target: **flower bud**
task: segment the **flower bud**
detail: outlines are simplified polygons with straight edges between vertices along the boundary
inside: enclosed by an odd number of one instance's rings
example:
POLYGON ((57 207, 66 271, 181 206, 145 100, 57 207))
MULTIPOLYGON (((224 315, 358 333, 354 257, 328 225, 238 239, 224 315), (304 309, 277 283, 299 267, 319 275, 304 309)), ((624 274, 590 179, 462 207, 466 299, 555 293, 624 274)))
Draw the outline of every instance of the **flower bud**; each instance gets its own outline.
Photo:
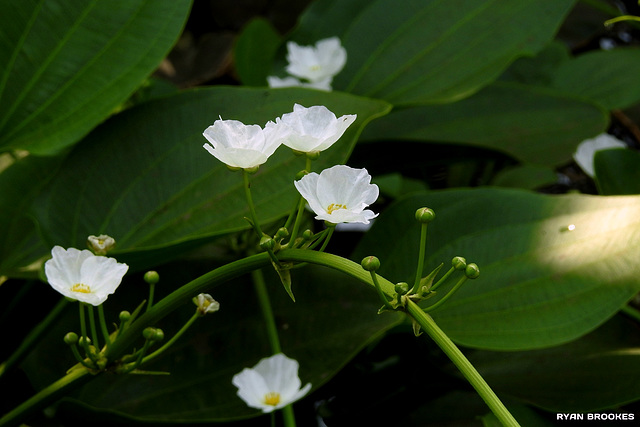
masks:
POLYGON ((86 345, 84 344, 90 345, 91 343, 91 339, 85 336, 83 336, 79 338, 78 343, 82 346, 86 345))
POLYGON ((434 220, 435 218, 435 214, 433 210, 429 208, 424 207, 419 209, 418 209, 415 214, 415 218, 422 224, 426 224, 434 220))
POLYGON ((457 256, 452 259, 452 267, 456 270, 460 271, 465 269, 467 265, 466 262, 465 258, 457 256))
POLYGON ((404 282, 400 282, 396 284, 394 288, 395 292, 400 295, 404 295, 408 292, 410 288, 408 283, 404 282))
POLYGON ((148 340, 154 340, 156 335, 156 329, 152 327, 148 327, 144 329, 142 334, 145 339, 148 340))
POLYGON ((287 228, 286 227, 282 227, 277 230, 275 237, 279 239, 283 239, 289 236, 289 233, 287 228))
POLYGON ((302 233, 302 239, 305 241, 307 241, 313 238, 314 234, 309 228, 302 233))
POLYGON ((119 315, 119 320, 124 323, 124 322, 128 322, 131 317, 131 314, 127 311, 121 311, 119 315))
POLYGON ((465 271, 465 275, 470 279, 474 279, 478 277, 480 273, 478 266, 474 263, 470 263, 466 266, 465 271))
POLYGON ((87 244, 90 250, 96 255, 104 255, 115 246, 116 242, 113 238, 107 235, 102 235, 96 236, 92 235, 87 238, 87 244))
POLYGON ((144 281, 151 285, 155 285, 159 280, 159 274, 155 271, 147 271, 144 276, 144 281))
POLYGON ((378 258, 374 256, 368 256, 363 259, 361 263, 362 268, 367 271, 372 272, 378 270, 380 267, 380 262, 378 258))
POLYGON ((154 341, 162 341, 164 338, 164 333, 162 329, 156 328, 155 332, 154 341))
POLYGON ((270 237, 265 235, 260 240, 260 244, 259 242, 260 247, 264 250, 273 250, 276 244, 275 240, 270 237))
POLYGON ((75 345, 78 343, 79 339, 79 338, 77 334, 73 332, 68 332, 64 337, 64 342, 68 345, 75 345))

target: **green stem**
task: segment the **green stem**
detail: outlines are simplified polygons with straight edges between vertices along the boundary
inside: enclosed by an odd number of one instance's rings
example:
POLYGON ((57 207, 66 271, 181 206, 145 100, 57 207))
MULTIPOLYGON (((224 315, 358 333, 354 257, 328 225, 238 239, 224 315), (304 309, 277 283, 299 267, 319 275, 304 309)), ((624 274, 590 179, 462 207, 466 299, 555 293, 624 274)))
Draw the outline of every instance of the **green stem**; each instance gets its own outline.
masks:
POLYGON ((434 291, 444 283, 451 275, 455 271, 455 267, 451 267, 430 289, 430 291, 434 291))
POLYGON ((415 303, 409 300, 406 307, 408 312, 422 328, 444 352, 456 366, 477 392, 504 426, 513 427, 519 426, 518 422, 514 418, 475 368, 453 342, 449 338, 437 325, 431 317, 426 313, 415 303))
POLYGON ((105 318, 103 305, 101 304, 98 308, 99 321, 101 329, 105 342, 105 344, 107 348, 110 346, 111 342, 110 336, 108 330, 105 318))
POLYGON ((49 330, 53 322, 58 319, 58 318, 66 306, 67 307, 68 302, 65 298, 61 298, 60 300, 43 320, 28 333, 17 349, 13 352, 9 358, 0 365, 0 378, 7 371, 22 360, 27 353, 33 348, 43 335, 45 333, 49 330))
POLYGON ((83 304, 86 306, 88 313, 90 328, 91 334, 91 338, 93 341, 93 345, 96 349, 100 349, 98 335, 96 325, 95 317, 93 309, 93 306, 89 304, 83 304))
POLYGON ((459 279, 459 280, 450 291, 441 298, 435 303, 425 308, 425 312, 434 310, 446 302, 466 281, 468 279, 466 275, 459 279))
POLYGON ((253 270, 251 274, 258 299, 261 311, 266 327, 269 344, 273 354, 282 353, 277 328, 264 278, 262 270, 253 270))
POLYGON ((319 248, 319 252, 324 252, 330 240, 335 229, 335 226, 332 226, 328 228, 328 230, 327 234, 324 238, 324 241, 320 249, 319 248))
POLYGON ((422 223, 421 226, 420 244, 419 249, 418 262, 416 271, 416 275, 413 288, 412 287, 411 293, 417 293, 420 287, 420 283, 424 266, 426 247, 427 227, 428 223, 422 223))
POLYGON ((90 370, 83 368, 75 368, 66 375, 60 379, 43 389, 14 409, 0 418, 0 427, 18 426, 32 413, 47 406, 62 397, 72 389, 94 377, 94 375, 90 375, 90 370))
POLYGON ((640 322, 640 311, 639 311, 635 308, 629 305, 626 305, 621 308, 621 312, 632 318, 637 321, 640 322))
POLYGON ((306 200, 302 197, 300 197, 298 205, 297 212, 292 232, 291 232, 289 241, 291 244, 295 243, 295 240, 299 231, 306 202, 306 200))
POLYGON ((151 283, 149 285, 149 296, 147 304, 147 310, 148 310, 152 307, 154 298, 155 290, 155 284, 151 283))
POLYGON ((251 194, 250 185, 249 173, 244 169, 242 170, 243 176, 243 183, 245 194, 247 201, 250 213, 250 217, 254 230, 258 236, 259 239, 262 238, 263 234, 257 219, 255 208, 251 194))

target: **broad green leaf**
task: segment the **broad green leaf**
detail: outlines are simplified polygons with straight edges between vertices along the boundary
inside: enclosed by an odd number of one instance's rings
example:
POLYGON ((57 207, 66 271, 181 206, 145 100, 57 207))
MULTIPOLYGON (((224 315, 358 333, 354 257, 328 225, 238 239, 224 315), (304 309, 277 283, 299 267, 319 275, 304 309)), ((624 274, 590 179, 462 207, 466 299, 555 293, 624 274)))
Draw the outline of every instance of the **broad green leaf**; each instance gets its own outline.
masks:
POLYGON ((558 67, 571 59, 569 50, 566 44, 560 41, 554 40, 534 57, 522 57, 513 62, 505 72, 500 77, 499 81, 509 81, 532 85, 550 86, 552 82, 555 78, 558 67))
POLYGON ((427 105, 395 110, 387 116, 371 124, 362 135, 362 140, 404 140, 461 143, 494 149, 512 156, 521 161, 546 166, 554 166, 569 160, 577 145, 583 140, 605 131, 608 121, 607 112, 596 106, 544 88, 511 83, 494 83, 471 97, 457 102, 444 105, 427 105))
POLYGON ((45 183, 54 173, 61 160, 57 158, 38 158, 31 155, 17 160, 0 173, 0 276, 21 277, 32 276, 36 274, 37 267, 31 269, 29 265, 47 254, 49 250, 39 238, 33 220, 27 216, 28 209, 40 190, 45 183))
POLYGON ((310 44, 324 37, 339 36, 348 53, 347 65, 334 79, 333 88, 367 96, 384 99, 396 105, 450 102, 467 96, 494 80, 518 57, 533 55, 550 41, 565 16, 574 4, 573 0, 518 1, 502 2, 488 0, 430 1, 405 1, 400 8, 394 0, 360 1, 333 0, 314 3, 302 17, 299 26, 291 39, 299 43, 310 44))
POLYGON ((583 54, 570 61, 565 62, 557 69, 553 83, 553 87, 598 103, 608 110, 625 108, 640 102, 640 49, 634 48, 621 48, 605 51, 595 51, 583 54))
POLYGON ((256 18, 249 23, 238 37, 235 44, 234 51, 235 67, 240 79, 244 85, 253 86, 265 86, 266 78, 269 74, 271 61, 272 62, 281 41, 280 35, 266 19, 260 18, 256 18))
POLYGON ((383 213, 361 242, 354 259, 369 255, 378 256, 382 264, 380 273, 392 282, 405 281, 412 282, 417 262, 419 227, 414 219, 414 211, 423 206, 431 207, 436 213, 436 220, 429 225, 427 251, 424 275, 443 262, 448 264, 454 256, 462 256, 480 267, 481 274, 478 279, 468 282, 445 304, 432 313, 433 318, 452 339, 463 345, 481 348, 507 350, 540 348, 560 344, 577 338, 591 331, 611 317, 639 290, 640 263, 637 248, 640 243, 640 196, 607 197, 579 195, 550 196, 521 191, 497 189, 455 190, 418 194, 399 201, 383 213))
POLYGON ((553 348, 524 352, 478 352, 469 354, 470 360, 496 392, 556 412, 591 412, 619 406, 640 399, 640 385, 637 380, 640 373, 640 339, 636 325, 620 316, 616 316, 597 330, 576 341, 553 348))
MULTIPOLYGON (((236 395, 237 390, 231 383, 232 376, 246 367, 252 367, 262 358, 270 355, 265 326, 253 286, 247 276, 207 291, 222 305, 219 311, 200 319, 160 358, 144 367, 148 370, 171 372, 169 376, 126 375, 101 375, 84 387, 75 395, 84 404, 103 410, 151 422, 202 422, 225 421, 259 415, 259 411, 249 408, 236 395)), ((404 319, 400 313, 378 315, 379 299, 371 288, 332 270, 313 267, 294 271, 293 279, 296 302, 292 302, 272 269, 265 271, 283 353, 300 361, 299 374, 303 385, 310 381, 315 389, 324 384, 367 344, 404 319)), ((61 339, 67 331, 77 329, 77 309, 72 307, 67 318, 51 331, 26 366, 31 380, 39 387, 46 385, 67 369, 73 358, 61 339), (47 365, 43 367, 41 361, 43 354, 53 354, 47 365)), ((203 270, 207 265, 181 262, 169 264, 166 269, 159 269, 161 280, 158 287, 183 283, 186 279, 178 279, 203 270)), ((168 340, 193 314, 196 307, 189 303, 156 325, 164 330, 168 340)), ((106 303, 107 307, 123 309, 123 295, 145 297, 136 289, 137 283, 125 284, 106 303)), ((117 316, 115 311, 106 313, 113 317, 117 316)), ((137 303, 129 298, 129 304, 137 303)))
MULTIPOLYGON (((357 114, 358 118, 338 143, 323 153, 312 166, 318 170, 346 161, 363 126, 370 120, 388 111, 389 105, 383 102, 343 94, 301 89, 270 90, 235 87, 214 87, 190 91, 139 105, 111 118, 82 141, 69 155, 58 174, 37 201, 34 209, 42 230, 50 243, 83 248, 89 234, 107 234, 115 238, 120 255, 133 256, 132 252, 150 251, 151 261, 157 263, 164 247, 181 244, 169 251, 176 254, 190 245, 216 236, 250 227, 244 217, 250 217, 242 185, 242 173, 231 171, 202 148, 205 141, 202 132, 218 118, 239 120, 247 124, 263 124, 292 110, 295 102, 308 106, 322 104, 338 115, 357 114)), ((293 178, 305 165, 304 158, 296 156, 283 145, 252 177, 251 189, 258 217, 266 224, 286 215, 293 209, 298 194, 293 186, 293 178)))
POLYGON ((78 141, 130 96, 141 82, 155 69, 177 39, 190 9, 191 0, 116 0, 107 2, 98 0, 24 0, 0 2, 0 15, 3 24, 0 30, 0 64, 4 65, 0 73, 0 149, 24 149, 36 153, 51 154, 78 141))
POLYGON ((553 169, 549 167, 539 166, 524 164, 503 170, 492 180, 491 185, 503 187, 529 189, 533 190, 542 186, 552 184, 557 181, 557 175, 553 169))
POLYGON ((603 150, 595 152, 594 161, 595 179, 600 193, 604 195, 613 195, 640 194, 640 153, 634 150, 618 149, 611 150, 603 150))

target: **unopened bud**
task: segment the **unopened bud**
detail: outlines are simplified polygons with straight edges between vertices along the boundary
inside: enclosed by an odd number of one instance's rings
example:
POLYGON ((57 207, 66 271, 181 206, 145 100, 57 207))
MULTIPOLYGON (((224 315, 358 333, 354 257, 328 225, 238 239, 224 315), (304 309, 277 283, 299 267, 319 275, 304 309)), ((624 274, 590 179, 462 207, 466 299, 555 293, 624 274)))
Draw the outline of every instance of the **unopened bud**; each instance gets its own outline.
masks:
POLYGON ((302 178, 309 173, 307 172, 309 171, 303 170, 297 173, 294 178, 296 182, 302 178))
POLYGON ((361 265, 363 269, 370 272, 378 270, 380 267, 380 262, 378 258, 374 256, 369 256, 367 257, 366 257, 362 260, 361 265))
POLYGON ((104 255, 115 246, 116 242, 113 238, 107 235, 102 235, 96 236, 92 235, 87 238, 87 244, 89 248, 94 254, 99 255, 104 255))
POLYGON ((289 236, 289 233, 287 228, 285 227, 280 227, 276 233, 275 237, 279 239, 283 239, 289 236))
POLYGON ((156 333, 156 329, 152 327, 148 327, 144 329, 142 334, 145 339, 148 340, 154 340, 155 338, 156 333))
POLYGON ((302 239, 305 241, 307 241, 313 238, 314 234, 311 230, 307 229, 302 234, 302 239))
POLYGON ((424 207, 419 209, 418 209, 415 214, 415 218, 421 223, 425 224, 430 222, 434 220, 435 218, 435 214, 433 210, 429 208, 424 207))
POLYGON ((79 339, 79 338, 77 334, 73 332, 68 332, 64 337, 64 342, 68 345, 75 345, 78 343, 79 339))
POLYGON ((155 285, 159 280, 159 274, 155 271, 147 271, 144 276, 144 281, 151 285, 155 285))
POLYGON ((268 236, 263 236, 260 240, 260 244, 259 242, 260 247, 264 250, 273 250, 276 244, 275 240, 268 236))
POLYGON ((127 311, 121 311, 119 315, 119 320, 122 322, 128 322, 131 317, 131 314, 127 311))
POLYGON ((480 271, 478 267, 475 263, 470 263, 466 266, 465 271, 465 275, 470 279, 474 279, 478 277, 480 273, 480 271))
POLYGON ((400 282, 396 284, 394 288, 395 292, 400 295, 404 295, 408 292, 410 288, 408 283, 404 282, 400 282))
POLYGON ((456 270, 460 271, 465 269, 467 265, 466 262, 465 258, 457 256, 452 259, 452 267, 456 270))

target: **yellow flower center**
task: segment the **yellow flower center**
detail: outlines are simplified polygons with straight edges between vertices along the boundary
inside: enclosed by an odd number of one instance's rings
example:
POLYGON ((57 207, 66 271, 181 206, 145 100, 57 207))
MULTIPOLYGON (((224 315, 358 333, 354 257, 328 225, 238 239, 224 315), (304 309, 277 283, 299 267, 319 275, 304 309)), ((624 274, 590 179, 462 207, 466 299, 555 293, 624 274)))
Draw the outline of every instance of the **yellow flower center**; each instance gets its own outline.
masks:
POLYGON ((84 293, 91 293, 91 290, 89 286, 84 284, 78 283, 76 284, 75 284, 71 287, 71 291, 75 292, 84 293))
POLYGON ((327 208, 327 212, 330 214, 331 214, 335 211, 341 209, 345 209, 347 208, 345 204, 335 204, 331 203, 327 208))
POLYGON ((280 394, 276 392, 270 392, 265 395, 264 399, 264 403, 268 405, 275 406, 280 403, 280 394))

